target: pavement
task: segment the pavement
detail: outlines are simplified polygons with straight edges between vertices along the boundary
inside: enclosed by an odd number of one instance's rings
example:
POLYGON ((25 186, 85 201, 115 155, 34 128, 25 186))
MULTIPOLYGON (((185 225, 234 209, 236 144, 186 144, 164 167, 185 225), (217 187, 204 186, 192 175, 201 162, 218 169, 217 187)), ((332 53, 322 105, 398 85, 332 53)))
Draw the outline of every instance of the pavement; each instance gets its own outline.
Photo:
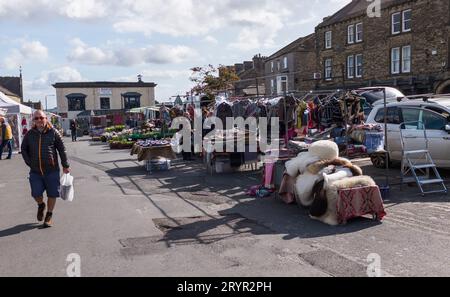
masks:
MULTIPOLYGON (((55 227, 42 230, 35 220, 37 206, 30 197, 26 166, 17 154, 11 161, 0 161, 0 276, 67 276, 68 256, 75 253, 81 257, 81 276, 168 276, 172 277, 241 276, 261 277, 266 276, 367 276, 368 256, 374 254, 380 255, 382 276, 450 276, 450 256, 447 251, 450 244, 450 196, 444 195, 418 196, 416 188, 395 185, 399 179, 399 168, 390 169, 388 177, 392 185, 386 205, 388 215, 381 224, 366 218, 357 219, 344 226, 331 227, 310 219, 306 211, 294 205, 289 206, 274 198, 257 199, 246 197, 245 192, 249 187, 260 183, 261 172, 244 172, 210 176, 200 161, 189 162, 175 161, 170 171, 148 174, 140 163, 127 150, 111 151, 106 145, 90 143, 86 138, 74 144, 65 139, 75 179, 75 200, 71 202, 58 201, 54 216, 55 227)), ((373 168, 366 159, 357 161, 366 173, 382 183, 385 172, 373 168)), ((446 177, 450 177, 449 172, 443 172, 446 177)))

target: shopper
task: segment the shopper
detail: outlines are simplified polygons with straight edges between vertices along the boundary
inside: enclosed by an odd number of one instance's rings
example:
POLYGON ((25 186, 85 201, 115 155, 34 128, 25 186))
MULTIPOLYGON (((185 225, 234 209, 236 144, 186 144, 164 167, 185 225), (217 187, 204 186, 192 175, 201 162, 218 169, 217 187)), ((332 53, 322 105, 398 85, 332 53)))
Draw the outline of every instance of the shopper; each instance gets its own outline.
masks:
POLYGON ((44 112, 40 111, 36 111, 33 116, 34 122, 34 126, 25 136, 21 147, 23 159, 30 168, 30 172, 29 179, 31 188, 32 196, 36 201, 38 205, 37 221, 44 222, 44 227, 51 227, 54 208, 56 203, 56 199, 60 197, 60 169, 58 163, 58 153, 65 174, 70 173, 70 167, 68 161, 65 147, 61 136, 57 130, 49 123, 44 112), (46 206, 43 195, 46 191, 48 200, 48 206, 46 215, 44 220, 44 213, 46 206))
POLYGON ((72 142, 76 142, 77 140, 77 134, 78 124, 76 120, 77 119, 73 119, 70 123, 70 127, 72 138, 72 142))
POLYGON ((3 151, 6 146, 8 149, 8 155, 7 159, 11 159, 12 157, 12 138, 13 140, 11 125, 7 124, 4 117, 0 116, 0 131, 1 135, 0 152, 0 160, 2 159, 3 151))

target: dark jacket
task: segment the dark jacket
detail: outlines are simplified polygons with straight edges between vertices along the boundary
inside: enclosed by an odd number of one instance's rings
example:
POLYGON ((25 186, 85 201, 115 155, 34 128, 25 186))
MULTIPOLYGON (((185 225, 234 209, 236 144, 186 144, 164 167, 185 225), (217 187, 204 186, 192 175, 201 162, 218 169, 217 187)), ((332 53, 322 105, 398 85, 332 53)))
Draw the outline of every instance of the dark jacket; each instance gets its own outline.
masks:
POLYGON ((58 152, 60 157, 62 166, 65 168, 69 168, 70 166, 68 162, 66 151, 62 138, 58 131, 53 128, 49 123, 42 133, 36 128, 31 129, 25 136, 21 148, 22 156, 26 164, 30 167, 31 171, 42 175, 59 170, 58 159, 58 152))
POLYGON ((70 126, 70 130, 72 131, 76 131, 78 127, 78 124, 75 122, 71 122, 70 126))

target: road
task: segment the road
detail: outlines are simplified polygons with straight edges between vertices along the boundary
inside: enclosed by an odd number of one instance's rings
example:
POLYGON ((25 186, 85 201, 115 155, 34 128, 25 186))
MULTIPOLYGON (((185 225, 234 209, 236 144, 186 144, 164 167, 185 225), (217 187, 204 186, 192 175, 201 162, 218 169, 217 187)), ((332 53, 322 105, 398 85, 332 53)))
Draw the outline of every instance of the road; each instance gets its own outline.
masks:
MULTIPOLYGON (((261 181, 260 174, 249 172, 218 176, 209 176, 200 162, 188 162, 176 161, 171 171, 149 175, 128 151, 110 151, 105 145, 93 145, 86 139, 76 143, 66 142, 75 179, 75 199, 72 203, 59 201, 54 215, 55 227, 41 230, 35 220, 36 206, 30 195, 26 168, 19 155, 8 161, 0 161, 0 276, 67 276, 68 255, 77 254, 81 258, 81 276, 256 276, 367 276, 368 255, 376 253, 380 256, 382 276, 450 276, 450 256, 447 251, 450 244, 450 197, 437 195, 423 198, 415 194, 418 189, 393 187, 386 203, 388 216, 381 224, 365 218, 350 222, 347 226, 330 227, 309 219, 306 211, 295 206, 288 206, 273 198, 255 199, 245 196, 245 190, 261 181)), ((363 162, 366 173, 373 176, 381 174, 363 162)), ((391 182, 398 172, 392 170, 391 182)))

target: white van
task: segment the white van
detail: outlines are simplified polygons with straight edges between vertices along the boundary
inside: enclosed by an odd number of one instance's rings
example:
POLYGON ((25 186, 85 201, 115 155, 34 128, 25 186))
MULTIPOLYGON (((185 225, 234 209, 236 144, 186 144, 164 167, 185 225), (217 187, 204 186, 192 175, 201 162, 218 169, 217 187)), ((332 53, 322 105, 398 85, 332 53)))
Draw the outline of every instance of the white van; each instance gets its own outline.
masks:
MULTIPOLYGON (((427 101, 419 100, 410 100, 402 102, 391 103, 387 104, 388 150, 390 160, 401 161, 402 157, 402 148, 400 130, 400 124, 416 122, 410 126, 409 124, 403 134, 409 150, 422 150, 426 148, 426 143, 424 137, 423 127, 419 127, 421 122, 425 127, 428 140, 428 148, 433 159, 437 166, 443 168, 450 168, 450 97, 434 98, 427 101)), ((367 120, 367 124, 380 124, 384 127, 384 104, 375 105, 367 120)))

